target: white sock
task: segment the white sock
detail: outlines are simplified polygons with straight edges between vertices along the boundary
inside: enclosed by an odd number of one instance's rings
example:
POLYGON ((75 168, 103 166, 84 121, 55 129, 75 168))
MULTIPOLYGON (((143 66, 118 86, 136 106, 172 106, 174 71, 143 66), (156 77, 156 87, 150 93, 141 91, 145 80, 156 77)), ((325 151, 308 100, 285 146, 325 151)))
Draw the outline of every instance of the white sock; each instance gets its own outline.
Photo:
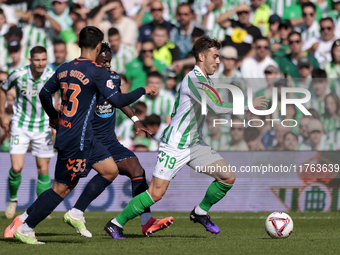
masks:
POLYGON ((23 222, 27 219, 28 215, 26 211, 21 215, 20 214, 19 219, 22 223, 23 222))
POLYGON ((10 199, 10 202, 18 202, 18 198, 13 198, 15 199, 10 199))
POLYGON ((198 215, 207 215, 207 211, 203 210, 199 205, 195 207, 195 213, 198 215))
POLYGON ((146 225, 147 223, 150 219, 152 217, 150 212, 145 212, 147 213, 144 213, 140 215, 141 221, 142 226, 146 225))
POLYGON ((73 207, 70 211, 71 218, 72 217, 76 219, 77 219, 83 216, 84 212, 81 211, 81 210, 74 208, 73 207))
POLYGON ((18 229, 21 233, 26 234, 33 232, 33 229, 29 227, 26 223, 23 223, 18 229))
POLYGON ((123 228, 123 226, 117 222, 119 221, 115 220, 117 219, 115 218, 111 220, 111 224, 112 223, 118 226, 118 227, 123 228))

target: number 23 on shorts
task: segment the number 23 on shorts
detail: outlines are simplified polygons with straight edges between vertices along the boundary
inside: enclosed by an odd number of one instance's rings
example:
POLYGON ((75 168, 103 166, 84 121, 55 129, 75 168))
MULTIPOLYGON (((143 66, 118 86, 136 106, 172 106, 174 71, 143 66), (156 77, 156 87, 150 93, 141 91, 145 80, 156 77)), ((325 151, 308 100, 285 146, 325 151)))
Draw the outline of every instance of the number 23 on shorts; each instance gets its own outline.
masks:
POLYGON ((167 156, 165 152, 160 152, 158 156, 158 159, 160 163, 164 162, 164 167, 171 169, 173 169, 175 165, 176 161, 176 158, 174 157, 172 157, 168 155, 167 156))

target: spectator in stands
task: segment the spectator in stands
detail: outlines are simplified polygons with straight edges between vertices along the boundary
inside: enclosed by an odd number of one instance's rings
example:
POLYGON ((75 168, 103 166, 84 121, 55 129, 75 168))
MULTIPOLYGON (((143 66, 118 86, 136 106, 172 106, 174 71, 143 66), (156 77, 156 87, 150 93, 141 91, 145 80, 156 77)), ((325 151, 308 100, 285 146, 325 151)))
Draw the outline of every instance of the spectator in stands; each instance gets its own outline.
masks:
POLYGON ((130 89, 130 87, 126 77, 124 74, 119 74, 119 75, 121 79, 121 87, 120 85, 121 92, 127 94, 125 93, 129 93, 130 89))
POLYGON ((290 131, 284 135, 283 143, 284 147, 284 151, 295 151, 298 149, 296 149, 298 145, 298 136, 292 132, 290 131))
POLYGON ((232 119, 232 123, 233 123, 230 129, 230 132, 231 140, 227 145, 227 151, 248 151, 249 149, 244 139, 244 134, 245 128, 243 124, 241 123, 243 122, 242 119, 236 116, 233 116, 232 119))
POLYGON ((48 67, 52 68, 54 71, 61 65, 66 62, 67 51, 65 42, 61 40, 58 40, 54 42, 54 54, 55 62, 51 64, 48 65, 48 67))
POLYGON ((6 32, 7 34, 7 32, 9 28, 9 26, 6 21, 6 17, 3 10, 0 7, 0 36, 3 36, 6 32))
POLYGON ((324 68, 327 74, 327 77, 333 79, 339 79, 340 77, 340 39, 336 39, 332 45, 331 50, 331 54, 332 58, 331 62, 326 63, 324 68))
POLYGON ((311 98, 308 102, 304 104, 306 108, 314 108, 321 117, 324 114, 325 110, 325 101, 326 95, 330 93, 331 92, 327 78, 327 75, 325 71, 321 69, 314 69, 312 73, 312 81, 311 88, 313 89, 311 93, 311 98))
POLYGON ((238 55, 241 59, 255 55, 255 49, 252 50, 252 45, 255 40, 261 36, 261 32, 258 28, 251 24, 249 20, 251 11, 251 7, 244 3, 240 3, 237 7, 230 10, 224 13, 217 18, 216 21, 220 26, 226 29, 226 38, 222 45, 225 46, 232 46, 236 48, 238 52, 238 55), (229 18, 237 12, 238 21, 229 18))
POLYGON ((153 54, 155 47, 153 41, 147 40, 142 43, 142 49, 141 47, 140 57, 136 58, 129 63, 126 68, 126 76, 130 84, 130 91, 137 89, 137 88, 145 86, 147 78, 148 73, 151 72, 156 71, 161 73, 166 68, 166 64, 154 58, 153 54))
POLYGON ((68 0, 52 0, 52 10, 47 13, 60 25, 61 29, 60 34, 60 38, 65 42, 74 41, 74 37, 72 36, 76 36, 72 33, 72 27, 73 21, 69 14, 68 0))
POLYGON ((230 134, 226 132, 221 132, 221 125, 218 125, 214 124, 214 120, 217 119, 221 119, 221 116, 208 112, 206 119, 207 126, 208 130, 208 135, 203 137, 204 142, 210 146, 213 149, 217 151, 225 151, 227 150, 227 146, 228 144, 231 140, 230 134))
POLYGON ((136 137, 134 140, 134 147, 133 151, 138 152, 146 152, 151 150, 149 150, 150 144, 150 143, 149 139, 148 139, 144 137, 136 137))
POLYGON ((292 26, 290 21, 288 20, 281 20, 281 22, 279 26, 279 32, 280 40, 277 42, 273 42, 270 47, 272 55, 273 58, 286 56, 285 55, 290 53, 290 49, 288 39, 289 34, 292 32, 292 26))
MULTIPOLYGON (((94 1, 90 0, 91 1, 84 1, 84 5, 81 6, 80 4, 74 2, 76 1, 74 0, 72 4, 69 5, 69 15, 74 23, 76 20, 81 19, 87 19, 87 15, 90 11, 87 6, 88 6, 87 3, 92 2, 94 5, 94 2, 100 2, 96 0, 94 1)), ((93 8, 98 7, 99 3, 92 7, 93 8)))
POLYGON ((156 25, 160 25, 161 24, 165 26, 169 35, 170 31, 174 28, 174 25, 164 19, 163 16, 164 10, 162 2, 160 0, 156 0, 151 2, 150 11, 153 18, 153 21, 149 23, 142 25, 139 30, 139 34, 137 47, 137 51, 140 51, 142 41, 144 41, 148 39, 151 39, 151 35, 153 32, 156 25))
POLYGON ((327 135, 330 131, 335 130, 340 127, 340 122, 339 118, 340 110, 340 101, 339 96, 334 92, 329 93, 325 98, 325 111, 323 115, 321 116, 321 120, 323 124, 324 130, 325 128, 325 132, 327 135))
POLYGON ((281 22, 281 17, 276 14, 274 14, 270 16, 268 21, 269 23, 269 31, 267 36, 269 40, 270 44, 271 45, 275 43, 280 43, 281 38, 280 37, 280 33, 279 29, 281 22))
POLYGON ((302 7, 303 24, 299 25, 301 26, 296 27, 296 31, 297 31, 301 34, 301 38, 303 43, 301 48, 304 52, 305 51, 311 48, 316 39, 320 36, 320 28, 318 22, 314 19, 316 19, 316 7, 314 3, 308 2, 307 3, 303 3, 301 9, 302 7))
POLYGON ((6 4, 7 0, 0 0, 0 7, 6 15, 7 22, 9 26, 12 26, 17 25, 18 21, 16 17, 14 8, 11 6, 6 4))
POLYGON ((337 18, 336 16, 335 21, 336 19, 335 26, 336 35, 339 39, 340 35, 340 0, 333 0, 332 3, 333 1, 333 6, 334 8, 337 12, 337 18))
POLYGON ((218 24, 215 21, 221 14, 226 12, 227 10, 227 6, 230 7, 229 5, 224 4, 224 0, 211 0, 209 4, 207 6, 207 12, 203 19, 202 24, 202 25, 206 30, 208 35, 212 38, 217 38, 217 40, 221 42, 225 40, 225 30, 218 24))
POLYGON ((143 102, 147 105, 147 115, 155 114, 159 115, 164 123, 169 124, 171 119, 171 115, 173 107, 175 100, 174 96, 169 92, 164 89, 163 79, 162 75, 158 72, 150 72, 147 76, 147 80, 146 84, 152 86, 156 87, 156 92, 153 96, 145 95, 139 100, 143 102))
POLYGON ((262 0, 251 0, 251 5, 252 13, 250 18, 250 22, 255 26, 259 28, 263 36, 267 36, 267 35, 269 31, 269 20, 270 16, 272 13, 269 6, 262 0))
POLYGON ((152 34, 152 38, 154 42, 155 46, 155 49, 153 53, 155 59, 156 59, 163 62, 168 66, 169 66, 175 61, 181 60, 180 59, 180 52, 178 47, 173 43, 169 41, 169 36, 168 31, 166 26, 162 24, 160 24, 155 26, 153 31, 152 34))
POLYGON ((125 16, 124 14, 125 12, 124 7, 121 0, 109 0, 108 3, 101 7, 100 9, 93 19, 92 24, 97 27, 101 29, 104 34, 104 41, 108 41, 108 32, 109 28, 114 27, 118 29, 122 38, 122 42, 128 45, 135 46, 137 42, 138 32, 138 27, 134 20, 125 16), (104 15, 107 11, 109 15, 109 20, 103 20, 104 15))
POLYGON ((267 66, 264 72, 266 80, 266 83, 267 87, 256 92, 256 97, 263 96, 264 96, 271 102, 272 97, 273 93, 272 93, 275 82, 278 80, 279 72, 278 67, 273 65, 268 65, 270 66, 267 66))
POLYGON ((10 55, 11 62, 7 64, 2 67, 2 71, 4 71, 8 73, 9 74, 15 70, 25 66, 29 64, 28 60, 23 60, 21 56, 22 56, 22 47, 19 40, 13 40, 8 42, 8 46, 7 46, 9 57, 10 55))
MULTIPOLYGON (((299 58, 297 66, 300 77, 299 79, 294 79, 295 85, 296 87, 303 88, 308 90, 312 89, 311 88, 312 77, 311 74, 313 70, 313 67, 309 58, 307 57, 303 57, 299 58)), ((304 97, 305 96, 301 94, 297 95, 300 96, 304 97)))
POLYGON ((125 73, 127 64, 131 62, 137 55, 136 49, 132 47, 123 43, 119 32, 118 29, 113 27, 109 29, 108 33, 109 43, 112 50, 111 70, 113 70, 118 73, 125 73))
MULTIPOLYGON (((116 132, 119 142, 123 144, 125 147, 129 148, 132 144, 132 139, 135 137, 133 129, 134 127, 134 123, 130 120, 132 119, 125 119, 122 124, 116 126, 116 132)), ((140 121, 144 121, 147 115, 147 107, 145 103, 140 101, 136 103, 135 103, 132 108, 134 109, 135 114, 138 118, 140 121)))
MULTIPOLYGON (((158 151, 159 143, 160 140, 162 136, 164 130, 166 129, 167 125, 167 124, 161 122, 161 118, 160 116, 155 114, 151 114, 151 115, 146 117, 144 123, 145 123, 144 126, 152 132, 153 132, 154 135, 153 136, 148 138, 150 142, 149 150, 152 151, 158 151)), ((145 134, 146 136, 146 133, 143 133, 143 135, 145 134)))
POLYGON ((175 96, 176 92, 177 79, 177 75, 175 71, 171 68, 168 68, 167 70, 165 82, 165 90, 169 92, 175 96))
POLYGON ((298 135, 299 145, 297 146, 297 150, 300 150, 300 147, 303 147, 310 146, 310 141, 309 137, 308 126, 313 117, 309 115, 306 115, 302 117, 299 122, 299 137, 298 135))
POLYGON ((134 0, 132 1, 123 1, 124 7, 126 11, 127 16, 128 16, 134 20, 139 28, 143 25, 149 23, 153 21, 153 18, 151 12, 151 3, 156 0, 134 0))
POLYGON ((8 32, 9 28, 9 26, 6 22, 6 17, 2 9, 0 7, 0 53, 1 51, 0 58, 0 70, 6 63, 8 51, 7 53, 7 44, 4 35, 8 32))
POLYGON ((181 55, 181 59, 184 59, 187 55, 192 49, 192 35, 191 35, 195 27, 194 18, 194 14, 193 10, 190 5, 191 4, 184 3, 177 6, 177 13, 178 21, 180 25, 172 30, 170 34, 170 41, 174 43, 179 47, 181 55))
MULTIPOLYGON (((293 27, 303 24, 303 21, 302 16, 303 18, 302 5, 305 3, 309 3, 309 0, 297 0, 299 1, 295 4, 290 5, 290 6, 285 8, 284 13, 282 17, 284 19, 289 19, 291 22, 293 27)), ((319 21, 322 17, 322 12, 321 8, 317 5, 316 6, 316 20, 319 21)))
POLYGON ((73 24, 73 30, 77 38, 77 41, 75 42, 68 42, 66 45, 67 51, 67 55, 66 59, 69 61, 71 61, 76 58, 80 56, 81 52, 80 48, 78 44, 79 36, 80 32, 83 28, 87 26, 87 21, 83 19, 77 19, 73 24))
POLYGON ((249 151, 263 151, 265 150, 263 145, 261 141, 260 132, 257 128, 253 127, 246 127, 244 131, 244 139, 249 149, 249 151))
POLYGON ((265 74, 264 72, 267 66, 272 65, 278 67, 277 63, 270 57, 268 55, 269 42, 267 38, 263 37, 260 37, 255 40, 255 51, 256 53, 254 57, 245 58, 242 62, 241 69, 241 73, 243 78, 258 78, 256 79, 246 79, 246 83, 253 88, 253 93, 255 93, 261 89, 266 88, 266 83, 264 82, 265 74))
POLYGON ((284 138, 285 134, 289 132, 291 128, 287 127, 284 126, 280 124, 276 126, 275 131, 275 137, 274 146, 272 147, 268 147, 268 149, 269 149, 277 151, 283 151, 284 149, 284 138))
POLYGON ((313 66, 313 68, 319 68, 319 64, 317 60, 310 54, 308 52, 302 51, 301 46, 302 48, 302 41, 300 33, 294 31, 289 34, 288 39, 289 44, 291 51, 292 52, 282 57, 275 58, 275 60, 278 64, 281 72, 282 72, 289 75, 293 78, 298 78, 300 77, 299 72, 298 72, 296 63, 297 63, 299 58, 304 57, 308 57, 310 60, 313 66))
POLYGON ((47 55, 49 63, 54 63, 53 48, 51 33, 59 34, 61 30, 61 26, 46 12, 46 8, 41 6, 36 6, 33 11, 33 23, 23 28, 23 38, 21 42, 23 46, 24 59, 29 59, 29 53, 31 48, 35 46, 43 46, 47 51, 47 55), (50 25, 46 26, 47 20, 50 25))
POLYGON ((320 20, 320 25, 321 37, 317 38, 315 43, 313 45, 310 50, 310 52, 315 52, 314 54, 315 58, 319 61, 320 67, 324 67, 324 65, 332 60, 331 51, 332 46, 334 42, 337 38, 334 33, 335 27, 334 23, 332 19, 328 17, 327 17, 320 20))
POLYGON ((260 132, 261 143, 262 143, 265 149, 266 149, 272 146, 274 142, 275 138, 273 131, 270 126, 271 124, 272 126, 271 122, 266 121, 267 116, 261 116, 253 114, 252 114, 248 116, 247 115, 248 121, 251 120, 252 120, 251 124, 257 128, 260 132), (263 125, 260 124, 264 123, 263 124, 263 125))

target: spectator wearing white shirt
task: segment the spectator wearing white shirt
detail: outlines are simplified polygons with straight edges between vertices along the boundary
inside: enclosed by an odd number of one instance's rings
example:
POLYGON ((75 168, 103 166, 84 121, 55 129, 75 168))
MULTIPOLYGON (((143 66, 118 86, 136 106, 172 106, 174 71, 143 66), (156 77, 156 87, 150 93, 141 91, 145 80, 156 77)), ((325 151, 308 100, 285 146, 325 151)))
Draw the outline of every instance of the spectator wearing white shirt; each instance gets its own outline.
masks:
POLYGON ((302 47, 302 51, 304 51, 310 49, 315 41, 315 39, 319 37, 320 35, 318 22, 314 19, 316 19, 316 7, 314 3, 308 2, 302 4, 302 10, 303 24, 295 29, 297 30, 296 31, 300 32, 303 43, 302 47))
MULTIPOLYGON (((69 14, 68 0, 53 0, 52 3, 52 9, 48 13, 61 27, 60 35, 62 40, 66 42, 66 43, 70 41, 73 34, 72 33, 72 29, 73 21, 69 14)), ((57 34, 55 37, 57 38, 57 34)))
POLYGON ((0 7, 6 15, 6 18, 7 22, 10 26, 17 25, 18 21, 18 19, 16 17, 14 8, 12 6, 5 4, 8 1, 6 0, 0 0, 0 7))
POLYGON ((121 0, 109 0, 108 3, 101 7, 97 14, 93 17, 92 25, 97 27, 101 29, 104 34, 104 41, 108 41, 108 31, 112 26, 118 29, 122 38, 122 42, 128 45, 135 46, 137 42, 138 34, 138 27, 135 21, 129 18, 124 15, 125 11, 121 0), (103 20, 104 16, 108 11, 109 16, 109 20, 103 20))
POLYGON ((28 60, 24 60, 21 58, 21 54, 22 48, 20 44, 20 40, 12 40, 8 42, 8 51, 11 61, 12 62, 8 63, 1 68, 1 70, 6 72, 9 74, 13 72, 15 70, 25 66, 29 64, 29 62, 28 60))
POLYGON ((310 50, 311 52, 315 51, 314 56, 318 61, 321 68, 323 68, 326 63, 332 61, 331 51, 332 45, 337 38, 334 33, 335 27, 334 23, 332 19, 328 17, 327 17, 320 20, 320 25, 321 37, 316 40, 318 41, 315 42, 310 50))
POLYGON ((6 42, 4 36, 8 31, 9 27, 9 26, 6 22, 6 17, 3 10, 0 7, 0 53, 1 51, 0 58, 0 68, 6 64, 7 50, 5 44, 6 46, 6 42))
POLYGON ((338 13, 338 15, 335 20, 335 25, 336 29, 335 29, 337 37, 340 37, 340 0, 333 0, 333 4, 334 8, 338 13))
POLYGON ((261 89, 266 88, 265 76, 264 72, 267 66, 272 65, 278 67, 277 63, 270 57, 268 55, 269 42, 267 38, 263 37, 255 39, 255 51, 256 53, 254 57, 250 57, 243 60, 241 67, 241 73, 243 78, 258 78, 255 80, 251 79, 246 81, 249 87, 250 85, 253 89, 253 93, 255 93, 261 89))

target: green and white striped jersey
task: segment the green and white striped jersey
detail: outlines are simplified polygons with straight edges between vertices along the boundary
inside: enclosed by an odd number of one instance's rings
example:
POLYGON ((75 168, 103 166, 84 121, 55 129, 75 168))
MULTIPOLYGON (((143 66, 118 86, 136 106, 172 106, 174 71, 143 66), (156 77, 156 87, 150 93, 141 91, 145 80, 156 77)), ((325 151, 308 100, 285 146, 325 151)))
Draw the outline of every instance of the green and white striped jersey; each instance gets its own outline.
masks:
POLYGON ((229 133, 225 133, 221 132, 221 135, 219 139, 218 140, 214 139, 209 135, 208 136, 204 136, 203 140, 204 140, 206 144, 207 144, 213 149, 217 151, 227 151, 228 147, 228 145, 232 139, 229 133))
POLYGON ((144 102, 147 106, 147 115, 155 114, 160 116, 163 122, 164 122, 166 116, 170 116, 172 112, 173 106, 175 101, 175 97, 169 92, 163 89, 159 90, 159 95, 155 98, 153 98, 147 95, 142 96, 140 100, 140 101, 144 102))
POLYGON ((21 61, 17 67, 13 66, 12 62, 5 65, 1 68, 1 70, 7 72, 9 74, 16 70, 17 70, 28 65, 29 65, 29 61, 27 60, 25 60, 21 61))
POLYGON ((233 113, 232 104, 228 103, 222 101, 222 106, 217 97, 209 87, 214 87, 212 80, 206 77, 198 66, 195 66, 195 68, 187 74, 181 83, 178 91, 169 126, 165 129, 161 138, 163 142, 179 149, 188 148, 198 143, 203 140, 202 135, 202 130, 206 116, 201 113, 201 106, 202 96, 205 96, 206 100, 207 110, 217 114, 233 113))
POLYGON ((299 1, 293 0, 268 0, 266 3, 268 4, 273 12, 281 17, 282 17, 284 12, 285 8, 295 4, 299 1))
POLYGON ((122 73, 125 74, 126 70, 126 65, 132 61, 133 59, 137 57, 137 53, 135 49, 132 47, 128 46, 124 44, 120 44, 119 51, 115 54, 112 55, 111 66, 111 70, 113 70, 118 73, 122 73))
POLYGON ((23 38, 21 42, 23 46, 22 53, 22 59, 29 59, 30 57, 30 51, 33 47, 38 46, 43 46, 47 51, 48 63, 52 63, 55 61, 54 58, 53 45, 51 39, 51 29, 46 27, 44 28, 39 28, 33 25, 29 25, 24 28, 23 29, 23 38))
POLYGON ((221 41, 225 40, 226 34, 225 29, 220 26, 221 25, 217 24, 215 20, 222 14, 228 10, 230 10, 225 4, 221 9, 215 10, 208 14, 206 27, 207 33, 211 38, 215 38, 219 41, 221 41))
POLYGON ((45 112, 41 105, 39 94, 40 91, 44 85, 53 74, 53 70, 46 67, 42 75, 39 79, 35 81, 33 77, 31 72, 30 65, 28 65, 15 71, 11 73, 7 80, 2 84, 2 89, 9 90, 13 87, 17 88, 16 89, 15 112, 12 118, 12 125, 29 131, 38 132, 42 132, 46 131, 50 129, 49 124, 49 120, 48 116, 45 112))
POLYGON ((163 4, 164 10, 164 19, 170 22, 170 23, 177 24, 176 13, 178 5, 179 5, 182 3, 186 3, 189 1, 187 0, 161 0, 163 4))
POLYGON ((338 117, 334 118, 330 118, 327 116, 323 116, 321 117, 321 121, 322 121, 325 133, 328 134, 333 130, 338 130, 336 129, 340 128, 340 121, 338 117))
POLYGON ((116 130, 115 130, 117 137, 122 138, 125 140, 133 139, 135 135, 133 130, 134 126, 134 122, 129 119, 125 119, 122 124, 118 126, 116 126, 116 130))
MULTIPOLYGON (((316 151, 333 151, 337 149, 336 146, 335 142, 330 139, 330 137, 325 136, 327 135, 322 135, 319 146, 316 149, 316 151)), ((301 143, 297 146, 296 150, 301 151, 311 151, 312 149, 311 145, 309 145, 305 143, 301 143)))

